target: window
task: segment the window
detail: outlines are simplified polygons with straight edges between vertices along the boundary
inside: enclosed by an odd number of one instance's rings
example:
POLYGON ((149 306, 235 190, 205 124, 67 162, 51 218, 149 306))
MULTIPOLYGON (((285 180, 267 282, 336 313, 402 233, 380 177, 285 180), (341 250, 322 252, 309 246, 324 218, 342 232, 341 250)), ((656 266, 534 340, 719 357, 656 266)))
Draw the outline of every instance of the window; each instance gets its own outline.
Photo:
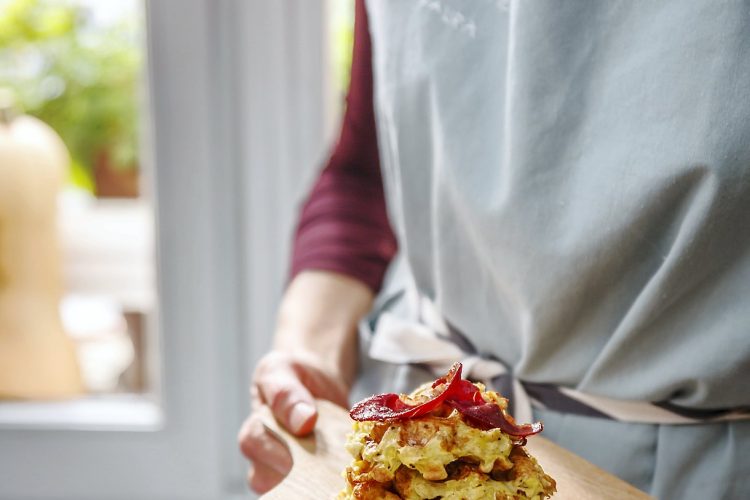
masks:
MULTIPOLYGON (((6 277, 0 301, 6 303, 0 323, 0 342, 5 342, 6 369, 0 375, 0 399, 22 401, 69 399, 80 402, 83 395, 122 394, 145 394, 153 391, 155 374, 149 372, 146 361, 154 347, 156 302, 154 264, 153 208, 140 174, 143 170, 137 137, 142 119, 144 50, 142 5, 136 0, 118 0, 105 3, 88 0, 3 0, 0 6, 0 82, 6 96, 6 141, 10 152, 23 158, 8 158, 0 181, 10 193, 0 211, 6 252, 0 252, 6 277), (40 137, 49 125, 61 138, 67 150, 50 165, 30 159, 54 139, 39 139, 39 144, 24 146, 21 136, 24 124, 40 137), (54 172, 61 174, 60 184, 46 186, 46 178, 54 172), (29 304, 28 308, 9 306, 14 300, 29 304), (23 112, 41 121, 37 123, 19 115, 23 112)), ((24 408, 6 404, 0 407, 0 419, 24 408)))
MULTIPOLYGON (((340 101, 328 69, 332 58, 328 43, 329 11, 319 2, 217 2, 213 0, 161 0, 144 3, 61 0, 55 4, 81 6, 107 4, 106 21, 128 10, 127 3, 142 11, 146 42, 141 61, 140 93, 138 197, 74 197, 68 208, 77 216, 85 205, 107 208, 106 214, 95 211, 87 223, 97 226, 96 236, 121 242, 115 248, 133 248, 132 256, 149 257, 150 266, 137 273, 112 274, 103 281, 111 287, 109 298, 125 312, 142 307, 144 347, 139 358, 135 341, 133 358, 143 363, 132 379, 132 365, 117 379, 117 385, 73 401, 4 402, 0 408, 0 498, 50 498, 217 499, 246 498, 245 465, 235 446, 236 431, 248 409, 247 382, 256 358, 267 348, 288 259, 289 238, 299 201, 325 157, 337 120, 332 111, 340 101), (143 219, 152 238, 138 243, 124 227, 133 227, 143 219), (137 287, 150 281, 156 288, 137 287), (136 211, 121 211, 135 203, 136 211)), ((86 294, 102 283, 84 270, 90 259, 84 258, 64 278, 86 294)), ((71 251, 80 249, 80 233, 73 234, 71 251)), ((67 229, 82 232, 87 225, 78 222, 67 229)), ((88 189, 97 194, 96 175, 88 189)), ((23 0, 28 4, 41 4, 44 0, 23 0)), ((0 0, 1 7, 13 0, 0 0)))

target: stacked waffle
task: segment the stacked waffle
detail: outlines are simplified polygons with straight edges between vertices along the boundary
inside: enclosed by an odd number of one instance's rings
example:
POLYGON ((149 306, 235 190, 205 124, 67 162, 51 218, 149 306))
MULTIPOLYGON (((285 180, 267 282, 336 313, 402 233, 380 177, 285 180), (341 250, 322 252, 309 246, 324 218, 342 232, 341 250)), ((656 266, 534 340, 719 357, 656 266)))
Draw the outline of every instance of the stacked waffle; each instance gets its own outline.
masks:
POLYGON ((517 426, 506 413, 507 401, 495 392, 485 391, 482 385, 460 380, 460 365, 434 384, 421 387, 409 395, 378 395, 359 403, 352 410, 351 415, 355 422, 346 446, 355 460, 345 471, 346 489, 339 494, 339 499, 414 499, 470 500, 478 499, 545 499, 555 492, 555 482, 523 448, 526 436, 540 432, 541 425, 517 426))

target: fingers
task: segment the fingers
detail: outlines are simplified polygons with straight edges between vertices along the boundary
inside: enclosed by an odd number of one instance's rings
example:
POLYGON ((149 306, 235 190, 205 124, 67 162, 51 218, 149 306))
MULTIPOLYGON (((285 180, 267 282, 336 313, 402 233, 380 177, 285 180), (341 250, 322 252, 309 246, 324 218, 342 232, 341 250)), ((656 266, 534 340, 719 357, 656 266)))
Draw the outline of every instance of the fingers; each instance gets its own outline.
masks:
POLYGON ((346 408, 349 406, 348 399, 348 389, 345 383, 341 380, 333 377, 316 367, 297 361, 293 361, 290 365, 304 385, 309 388, 311 392, 315 397, 325 399, 346 408))
POLYGON ((311 365, 278 353, 273 353, 266 356, 259 364, 255 374, 253 391, 259 401, 268 405, 276 417, 284 427, 297 436, 304 436, 313 430, 317 417, 317 412, 314 405, 315 397, 325 398, 343 406, 347 405, 347 392, 344 384, 311 365))
POLYGON ((272 434, 268 432, 257 415, 251 415, 243 424, 238 435, 238 441, 240 449, 244 456, 254 463, 248 474, 248 483, 252 489, 260 493, 266 492, 278 484, 288 474, 292 466, 292 458, 286 447, 272 434))
POLYGON ((266 493, 275 487, 283 480, 285 476, 280 474, 275 470, 260 463, 255 463, 250 466, 247 478, 247 482, 250 488, 258 494, 262 494, 266 493))
POLYGON ((246 420, 241 429, 238 438, 241 451, 249 460, 266 463, 281 474, 286 474, 291 469, 292 463, 292 458, 285 445, 266 429, 261 420, 257 415, 252 415, 246 420))
MULTIPOLYGON (((303 436, 310 433, 314 428, 317 418, 317 411, 315 407, 315 398, 323 398, 343 406, 348 406, 346 385, 340 380, 314 365, 314 362, 300 360, 285 354, 276 352, 264 356, 255 371, 251 388, 252 406, 257 409, 262 405, 267 405, 280 423, 294 435, 303 436)), ((286 446, 267 430, 257 413, 251 415, 243 424, 238 435, 238 441, 242 454, 253 463, 247 477, 248 483, 252 489, 260 493, 270 490, 283 480, 292 467, 292 458, 286 446)))
POLYGON ((275 416, 284 427, 294 434, 301 436, 310 432, 314 425, 317 415, 314 403, 314 398, 310 392, 302 383, 293 371, 286 367, 281 366, 268 370, 256 381, 262 401, 269 406, 275 416))

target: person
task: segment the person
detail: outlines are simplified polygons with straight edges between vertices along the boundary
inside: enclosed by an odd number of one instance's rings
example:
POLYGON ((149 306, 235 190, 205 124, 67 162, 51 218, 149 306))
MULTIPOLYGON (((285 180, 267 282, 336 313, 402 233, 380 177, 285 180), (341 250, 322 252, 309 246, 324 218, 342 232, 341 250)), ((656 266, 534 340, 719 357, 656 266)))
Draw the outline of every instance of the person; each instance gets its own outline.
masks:
MULTIPOLYGON (((483 379, 511 398, 516 414, 545 421, 545 436, 660 499, 750 498, 750 422, 750 335, 750 33, 745 2, 571 2, 472 0, 357 0, 351 86, 340 139, 302 211, 295 239, 292 278, 280 306, 274 351, 262 358, 252 378, 253 407, 268 404, 281 423, 300 436, 315 426, 314 397, 345 405, 356 378, 361 393, 406 391, 452 361, 463 359, 471 378, 483 379)), ((239 433, 240 448, 252 463, 250 487, 265 492, 281 480, 292 464, 283 446, 266 433, 256 414, 251 414, 239 433)))

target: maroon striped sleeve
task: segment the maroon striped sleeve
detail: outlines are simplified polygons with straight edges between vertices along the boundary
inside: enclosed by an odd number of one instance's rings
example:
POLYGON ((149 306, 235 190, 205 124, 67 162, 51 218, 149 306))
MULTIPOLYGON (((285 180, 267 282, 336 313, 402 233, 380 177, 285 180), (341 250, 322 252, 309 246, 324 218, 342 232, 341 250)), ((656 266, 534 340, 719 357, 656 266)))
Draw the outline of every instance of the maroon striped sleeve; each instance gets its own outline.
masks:
POLYGON ((375 291, 379 290, 386 269, 398 247, 387 218, 377 145, 373 104, 373 87, 370 38, 363 0, 356 0, 354 43, 350 85, 340 137, 325 167, 321 173, 302 209, 295 235, 293 251, 292 276, 304 270, 327 270, 345 274, 361 281, 375 291))

